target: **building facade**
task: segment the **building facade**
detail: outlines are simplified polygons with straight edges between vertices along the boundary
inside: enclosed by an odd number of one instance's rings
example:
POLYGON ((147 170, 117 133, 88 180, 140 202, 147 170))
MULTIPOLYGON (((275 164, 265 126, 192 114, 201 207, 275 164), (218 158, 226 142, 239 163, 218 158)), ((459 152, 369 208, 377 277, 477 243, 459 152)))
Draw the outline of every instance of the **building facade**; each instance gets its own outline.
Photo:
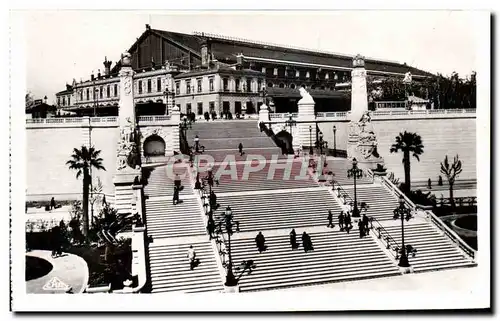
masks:
MULTIPOLYGON (((338 54, 308 50, 203 33, 184 34, 153 29, 146 24, 146 30, 129 49, 132 59, 132 67, 135 72, 133 84, 137 115, 167 115, 166 101, 173 98, 183 113, 193 112, 198 115, 213 111, 219 115, 228 111, 234 114, 249 114, 258 112, 259 105, 266 100, 274 112, 296 112, 300 97, 298 89, 303 85, 316 100, 316 112, 350 110, 350 76, 352 68, 352 57, 338 54)), ((90 80, 78 82, 74 80, 65 90, 56 94, 58 107, 80 115, 118 115, 120 61, 111 68, 112 62, 105 58, 103 71, 90 76, 90 80)), ((368 81, 376 81, 389 77, 403 78, 410 72, 414 81, 421 81, 434 75, 409 66, 393 62, 365 59, 368 81)))

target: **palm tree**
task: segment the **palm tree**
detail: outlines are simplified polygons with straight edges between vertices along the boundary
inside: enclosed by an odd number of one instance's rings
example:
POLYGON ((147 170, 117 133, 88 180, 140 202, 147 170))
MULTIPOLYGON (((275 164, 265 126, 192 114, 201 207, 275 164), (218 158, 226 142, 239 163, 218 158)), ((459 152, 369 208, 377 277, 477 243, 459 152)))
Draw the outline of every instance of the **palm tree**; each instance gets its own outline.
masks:
POLYGON ((95 168, 99 170, 106 170, 102 164, 103 159, 99 157, 101 150, 95 150, 94 147, 87 148, 86 146, 82 146, 81 149, 74 148, 71 157, 72 158, 65 163, 69 165, 69 169, 77 171, 76 176, 77 180, 83 173, 83 233, 86 238, 89 230, 89 218, 88 214, 89 196, 89 188, 91 181, 90 172, 91 168, 95 168))
POLYGON ((448 160, 448 156, 446 155, 444 160, 445 161, 441 163, 441 173, 443 173, 447 178, 449 183, 450 203, 452 207, 455 207, 455 204, 453 196, 453 186, 455 182, 456 178, 462 171, 462 163, 459 159, 458 155, 455 156, 452 164, 450 164, 448 160))
POLYGON ((403 152, 403 161, 405 176, 405 189, 407 192, 411 192, 410 165, 410 152, 419 162, 419 157, 423 152, 423 148, 421 136, 415 133, 404 131, 404 133, 400 133, 395 139, 396 141, 391 147, 389 152, 394 153, 401 151, 403 152))

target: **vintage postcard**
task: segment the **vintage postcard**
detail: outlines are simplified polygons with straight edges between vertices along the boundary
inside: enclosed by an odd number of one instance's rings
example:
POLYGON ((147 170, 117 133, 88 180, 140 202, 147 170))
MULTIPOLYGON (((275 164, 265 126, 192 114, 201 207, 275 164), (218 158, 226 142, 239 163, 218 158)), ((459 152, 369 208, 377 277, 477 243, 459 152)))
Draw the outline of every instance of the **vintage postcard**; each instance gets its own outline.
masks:
POLYGON ((490 215, 489 211, 490 147, 490 13, 473 11, 150 11, 20 10, 11 12, 11 166, 11 241, 12 311, 360 311, 367 310, 490 309, 490 215))

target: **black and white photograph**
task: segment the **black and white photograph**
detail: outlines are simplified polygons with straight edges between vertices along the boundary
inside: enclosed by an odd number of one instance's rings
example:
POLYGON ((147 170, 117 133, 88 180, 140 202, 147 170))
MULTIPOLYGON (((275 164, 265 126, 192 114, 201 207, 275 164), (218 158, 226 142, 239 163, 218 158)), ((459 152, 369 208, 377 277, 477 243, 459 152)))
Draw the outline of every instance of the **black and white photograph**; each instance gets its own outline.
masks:
POLYGON ((255 11, 109 10, 14 10, 10 12, 11 182, 11 311, 185 311, 376 311, 491 308, 490 233, 490 13, 485 11, 449 10, 287 10, 255 11))

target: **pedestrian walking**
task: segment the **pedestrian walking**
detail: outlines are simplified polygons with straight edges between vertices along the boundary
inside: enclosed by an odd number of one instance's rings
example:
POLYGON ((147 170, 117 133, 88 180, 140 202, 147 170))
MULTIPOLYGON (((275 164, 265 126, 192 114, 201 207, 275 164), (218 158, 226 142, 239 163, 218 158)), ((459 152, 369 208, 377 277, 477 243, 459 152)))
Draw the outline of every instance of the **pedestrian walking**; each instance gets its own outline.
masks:
POLYGON ((365 236, 365 230, 364 225, 361 219, 360 221, 359 219, 358 223, 358 227, 360 235, 360 239, 361 238, 365 236))
POLYGON ((369 226, 369 220, 367 216, 365 215, 367 214, 363 214, 362 220, 363 224, 363 227, 366 235, 370 234, 369 233, 369 229, 370 231, 368 224, 369 226))
POLYGON ((296 240, 296 234, 295 229, 292 229, 292 230, 289 235, 290 237, 290 244, 292 248, 293 249, 291 250, 296 249, 300 246, 299 245, 296 240))
POLYGON ((182 190, 181 185, 181 180, 178 174, 175 174, 174 181, 174 186, 177 190, 181 191, 182 190))
POLYGON ((304 231, 302 235, 302 242, 304 250, 305 254, 306 253, 313 250, 312 242, 310 236, 304 231))
POLYGON ((256 245, 259 251, 259 253, 261 253, 266 250, 265 242, 265 238, 262 233, 263 232, 259 232, 255 239, 256 245))
POLYGON ((199 150, 199 138, 197 134, 194 139, 195 146, 195 150, 198 154, 199 150))
POLYGON ((55 209, 56 205, 54 197, 52 197, 50 203, 50 209, 52 209, 50 210, 55 209))
POLYGON ((352 225, 351 217, 349 212, 348 211, 344 219, 345 228, 348 234, 349 234, 349 233, 353 226, 352 225))
POLYGON ((344 231, 344 213, 345 212, 341 211, 338 217, 339 227, 340 227, 340 231, 344 231))
POLYGON ((213 219, 209 219, 207 223, 207 231, 209 235, 209 236, 210 241, 213 237, 214 239, 215 225, 215 221, 214 223, 213 219))
POLYGON ((177 205, 179 202, 179 191, 176 187, 174 190, 173 197, 173 205, 177 205))
POLYGON ((328 223, 327 228, 330 227, 330 228, 334 228, 335 225, 333 223, 333 215, 331 211, 332 210, 328 210, 328 223))
POLYGON ((243 154, 243 146, 241 142, 240 142, 238 146, 238 149, 241 157, 243 154))

